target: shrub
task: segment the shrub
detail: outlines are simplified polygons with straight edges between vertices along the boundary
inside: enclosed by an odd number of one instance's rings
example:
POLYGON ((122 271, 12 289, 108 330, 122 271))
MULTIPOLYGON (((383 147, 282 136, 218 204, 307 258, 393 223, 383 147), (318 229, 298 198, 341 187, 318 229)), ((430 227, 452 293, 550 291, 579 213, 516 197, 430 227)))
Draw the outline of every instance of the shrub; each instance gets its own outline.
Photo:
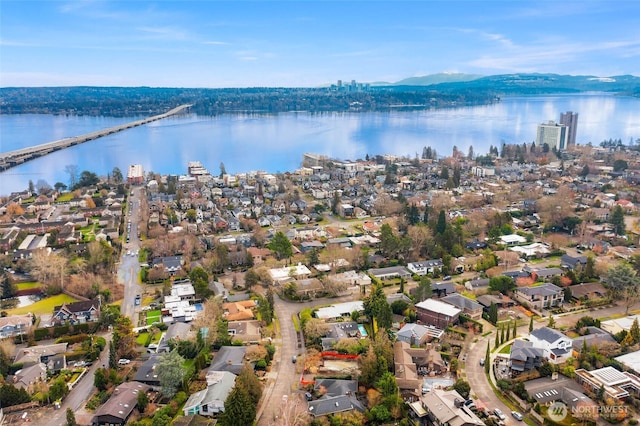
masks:
POLYGON ((79 343, 87 339, 88 338, 88 334, 76 334, 78 335, 69 336, 65 336, 61 337, 56 340, 56 343, 63 343, 74 344, 79 343))
POLYGON ((51 333, 50 328, 40 328, 34 330, 34 338, 37 342, 38 341, 51 337, 51 333))

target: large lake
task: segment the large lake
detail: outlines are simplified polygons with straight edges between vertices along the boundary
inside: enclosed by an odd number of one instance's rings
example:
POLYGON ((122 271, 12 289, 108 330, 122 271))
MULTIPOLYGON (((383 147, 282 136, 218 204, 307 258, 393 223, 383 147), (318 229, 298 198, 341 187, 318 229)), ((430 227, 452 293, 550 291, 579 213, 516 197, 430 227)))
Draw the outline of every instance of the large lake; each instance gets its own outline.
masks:
MULTIPOLYGON (((131 129, 54 153, 0 173, 0 194, 26 189, 29 181, 44 180, 52 186, 58 181, 68 183, 69 178, 64 170, 66 165, 77 165, 78 171, 87 170, 106 176, 116 165, 125 173, 130 164, 141 163, 145 170, 166 174, 185 174, 188 161, 199 160, 214 174, 219 174, 221 162, 229 173, 256 170, 275 172, 292 171, 300 167, 303 152, 321 153, 337 159, 355 159, 377 154, 420 155, 424 146, 432 146, 441 156, 450 154, 454 145, 465 154, 472 145, 476 154, 485 154, 491 145, 500 147, 504 143, 529 143, 535 140, 537 124, 551 120, 558 121, 561 111, 579 112, 577 144, 592 142, 595 146, 607 138, 622 139, 623 143, 640 138, 640 99, 602 94, 575 94, 530 97, 508 97, 494 105, 423 111, 403 111, 364 113, 284 113, 272 115, 252 114, 223 115, 214 117, 191 115, 176 116, 131 129)), ((50 115, 2 115, 0 119, 0 153, 82 134, 141 118, 126 118, 50 115)))

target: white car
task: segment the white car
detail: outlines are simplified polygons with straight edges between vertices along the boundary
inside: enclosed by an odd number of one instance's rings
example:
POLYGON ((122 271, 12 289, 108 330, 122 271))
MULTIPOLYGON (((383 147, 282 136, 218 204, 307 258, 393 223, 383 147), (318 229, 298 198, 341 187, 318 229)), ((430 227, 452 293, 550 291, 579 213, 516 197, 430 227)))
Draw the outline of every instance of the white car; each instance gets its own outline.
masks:
POLYGON ((499 408, 495 408, 494 410, 494 414, 501 420, 506 420, 506 416, 504 414, 499 408))
POLYGON ((128 359, 119 359, 118 364, 121 365, 126 365, 130 363, 130 360, 128 359))

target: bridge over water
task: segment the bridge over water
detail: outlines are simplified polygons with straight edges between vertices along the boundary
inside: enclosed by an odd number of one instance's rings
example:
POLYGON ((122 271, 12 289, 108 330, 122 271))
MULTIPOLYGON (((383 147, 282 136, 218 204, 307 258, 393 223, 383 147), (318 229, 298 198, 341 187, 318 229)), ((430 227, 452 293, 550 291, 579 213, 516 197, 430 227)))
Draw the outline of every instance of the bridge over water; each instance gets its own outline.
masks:
POLYGON ((0 153, 0 171, 4 171, 28 161, 51 153, 60 150, 105 136, 165 118, 179 113, 189 108, 192 104, 184 104, 173 109, 165 113, 140 120, 104 129, 78 136, 67 138, 30 147, 17 150, 0 153))

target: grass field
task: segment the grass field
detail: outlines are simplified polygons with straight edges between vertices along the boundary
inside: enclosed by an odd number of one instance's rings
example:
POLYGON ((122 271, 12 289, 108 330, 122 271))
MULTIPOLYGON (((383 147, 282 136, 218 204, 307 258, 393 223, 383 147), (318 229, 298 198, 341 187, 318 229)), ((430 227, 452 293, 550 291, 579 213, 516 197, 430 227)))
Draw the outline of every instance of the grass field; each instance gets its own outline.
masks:
POLYGON ((508 345, 502 348, 499 352, 499 353, 504 354, 509 354, 511 350, 511 344, 508 345))
POLYGON ((69 192, 68 193, 64 193, 57 197, 56 199, 56 203, 61 203, 70 201, 74 196, 73 193, 69 192))
POLYGON ((143 332, 138 335, 136 339, 136 342, 138 345, 145 346, 149 337, 149 333, 147 333, 143 332))
POLYGON ((155 310, 153 311, 148 311, 147 314, 147 325, 151 325, 156 322, 161 322, 161 311, 159 310, 155 310))
POLYGON ((7 310, 8 315, 18 315, 25 314, 30 312, 36 315, 48 314, 52 314, 54 307, 67 303, 75 302, 78 300, 65 294, 60 294, 46 298, 40 301, 30 305, 18 308, 7 310))
POLYGON ((37 282, 23 282, 15 284, 15 286, 18 291, 25 290, 42 287, 42 284, 37 282))

